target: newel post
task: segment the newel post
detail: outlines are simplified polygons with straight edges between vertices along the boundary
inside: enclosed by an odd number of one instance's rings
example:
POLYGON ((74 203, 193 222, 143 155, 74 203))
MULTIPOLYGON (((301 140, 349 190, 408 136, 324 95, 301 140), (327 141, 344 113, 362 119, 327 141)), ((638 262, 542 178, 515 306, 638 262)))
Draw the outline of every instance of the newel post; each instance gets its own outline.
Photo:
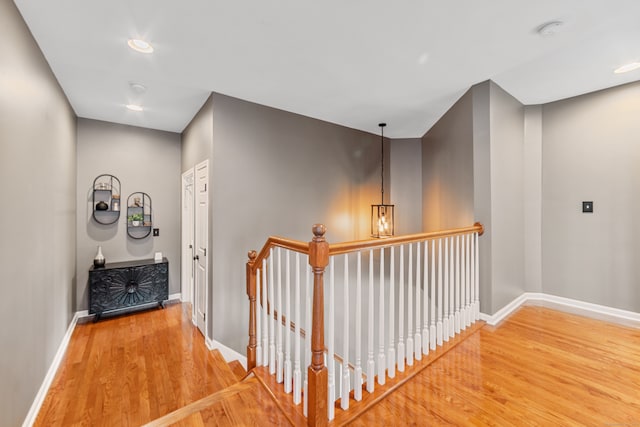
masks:
POLYGON ((253 268, 257 254, 254 250, 248 252, 249 261, 246 264, 246 291, 249 299, 250 305, 249 330, 249 342, 247 346, 247 369, 248 371, 256 367, 256 350, 257 346, 256 331, 256 270, 253 268))
POLYGON ((328 422, 327 403, 328 397, 327 393, 328 381, 327 369, 324 364, 324 292, 323 278, 324 270, 329 261, 329 246, 324 237, 327 228, 321 224, 314 224, 312 230, 314 235, 313 239, 309 244, 309 263, 313 271, 314 276, 311 347, 312 353, 311 364, 308 368, 308 410, 307 425, 312 426, 325 426, 328 422))

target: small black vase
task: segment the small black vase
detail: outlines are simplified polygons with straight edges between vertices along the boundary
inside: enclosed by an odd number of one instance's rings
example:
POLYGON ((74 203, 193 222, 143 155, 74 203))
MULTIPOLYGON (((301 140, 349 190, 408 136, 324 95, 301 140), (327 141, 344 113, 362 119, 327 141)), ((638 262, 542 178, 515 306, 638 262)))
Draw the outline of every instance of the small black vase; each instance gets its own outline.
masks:
POLYGON ((105 201, 99 201, 96 205, 96 210, 100 211, 104 211, 108 210, 109 206, 108 205, 105 201))

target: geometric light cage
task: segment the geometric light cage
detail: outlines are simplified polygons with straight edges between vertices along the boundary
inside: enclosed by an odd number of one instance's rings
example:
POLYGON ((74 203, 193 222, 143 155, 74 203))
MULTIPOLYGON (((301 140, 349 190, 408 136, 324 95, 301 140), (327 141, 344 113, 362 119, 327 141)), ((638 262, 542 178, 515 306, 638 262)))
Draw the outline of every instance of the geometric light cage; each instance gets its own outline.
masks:
POLYGON ((375 238, 382 238, 394 236, 394 205, 380 204, 378 205, 371 205, 371 236, 375 238))

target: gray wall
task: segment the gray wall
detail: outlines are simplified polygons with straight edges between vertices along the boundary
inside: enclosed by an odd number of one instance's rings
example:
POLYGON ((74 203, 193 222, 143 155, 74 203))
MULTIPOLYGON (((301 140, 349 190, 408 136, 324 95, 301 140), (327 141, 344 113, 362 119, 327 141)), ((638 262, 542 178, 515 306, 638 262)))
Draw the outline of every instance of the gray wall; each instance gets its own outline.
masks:
POLYGON ((524 129, 523 181, 524 185, 524 262, 525 290, 529 292, 542 292, 542 106, 538 105, 525 106, 524 129))
POLYGON ((474 220, 473 191, 473 132, 472 109, 472 92, 468 90, 422 138, 422 152, 423 230, 430 231, 461 227, 473 224, 474 220))
POLYGON ((638 213, 640 209, 640 140, 640 82, 544 105, 542 109, 543 125, 542 176, 543 252, 543 288, 546 293, 633 311, 640 312, 640 265, 638 258, 640 247, 638 213), (582 214, 581 201, 594 201, 594 214, 582 214))
POLYGON ((211 96, 210 96, 183 132, 181 136, 181 142, 182 146, 181 150, 182 156, 181 167, 181 171, 184 172, 192 168, 197 164, 203 161, 211 158, 213 139, 213 101, 211 96))
POLYGON ((75 116, 51 71, 13 3, 9 1, 0 1, 0 197, 3 202, 0 226, 0 268, 2 272, 2 297, 0 301, 0 343, 0 426, 16 426, 22 423, 41 385, 75 311, 73 296, 75 276, 75 178, 76 172, 75 143, 75 116))
POLYGON ((88 309, 88 290, 87 286, 88 272, 97 251, 97 246, 101 245, 107 263, 130 260, 154 258, 154 252, 161 252, 170 261, 169 294, 180 293, 180 190, 181 148, 179 134, 85 119, 78 119, 77 142, 77 160, 78 164, 77 185, 77 310, 88 309), (95 177, 105 173, 114 174, 121 182, 122 211, 119 220, 111 225, 98 224, 92 217, 92 185, 95 177), (134 240, 126 234, 126 199, 132 192, 144 191, 152 198, 153 226, 160 229, 160 236, 134 240))
POLYGON ((524 293, 524 191, 523 170, 524 142, 524 106, 518 101, 494 83, 490 81, 490 130, 491 140, 490 144, 491 170, 491 229, 492 251, 492 297, 489 311, 493 313, 524 293))
POLYGON ((385 185, 385 191, 390 191, 392 195, 391 201, 395 206, 395 235, 419 233, 423 230, 422 223, 422 154, 421 139, 415 138, 413 139, 395 139, 390 141, 390 173, 391 179, 389 185, 385 185))
MULTIPOLYGON (((211 251, 214 264, 211 272, 213 307, 210 318, 213 338, 244 354, 247 343, 248 304, 245 292, 244 266, 248 249, 260 249, 269 235, 279 235, 306 241, 311 240, 311 225, 320 222, 328 225, 327 240, 334 242, 366 238, 369 234, 370 203, 378 203, 380 179, 380 140, 378 136, 213 93, 213 126, 214 132, 212 174, 212 205, 211 216, 212 232, 211 251)), ((385 144, 387 166, 389 144, 385 144)))
POLYGON ((473 153, 473 165, 474 187, 473 200, 475 221, 482 223, 484 227, 484 233, 479 240, 479 252, 480 308, 483 313, 492 313, 492 283, 493 279, 492 270, 492 210, 491 161, 490 96, 490 82, 487 81, 471 87, 472 99, 473 153))
POLYGON ((523 176, 524 158, 524 106, 494 83, 487 81, 474 86, 446 113, 422 139, 422 159, 423 223, 426 230, 444 229, 470 225, 479 220, 485 227, 485 233, 480 240, 480 255, 481 311, 492 314, 524 292, 525 275, 524 256, 524 181, 523 176))

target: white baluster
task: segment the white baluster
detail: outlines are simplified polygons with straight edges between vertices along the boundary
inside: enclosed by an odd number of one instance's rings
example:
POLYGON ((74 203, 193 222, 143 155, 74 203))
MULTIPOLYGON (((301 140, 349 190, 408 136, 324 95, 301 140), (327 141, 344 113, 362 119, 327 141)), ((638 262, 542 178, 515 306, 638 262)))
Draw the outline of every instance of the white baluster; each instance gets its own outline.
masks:
POLYGON ((349 283, 348 254, 344 254, 344 272, 343 299, 344 309, 343 332, 343 355, 342 378, 341 409, 345 410, 349 408, 350 382, 350 372, 348 364, 349 342, 349 316, 350 312, 349 297, 349 283))
POLYGON ((414 294, 413 285, 413 246, 410 242, 409 246, 408 257, 408 288, 407 292, 408 298, 407 310, 408 310, 407 328, 406 353, 406 362, 408 366, 413 366, 414 360, 413 320, 413 292, 414 294))
POLYGON ((270 303, 268 299, 267 286, 267 268, 266 259, 262 259, 262 268, 261 272, 262 274, 262 290, 263 308, 262 312, 263 316, 262 327, 263 327, 262 340, 262 347, 263 351, 262 362, 262 366, 268 366, 269 362, 268 328, 269 322, 268 307, 270 303))
POLYGON ((459 235, 456 235, 456 246, 455 269, 455 313, 454 317, 455 327, 455 333, 459 335, 460 331, 460 280, 461 256, 460 245, 461 240, 459 235))
POLYGON ((398 307, 399 311, 398 322, 399 320, 398 333, 397 360, 397 367, 399 372, 404 372, 405 358, 404 333, 404 261, 404 245, 400 245, 399 277, 399 302, 398 307))
POLYGON ((426 240, 424 243, 423 264, 424 264, 423 289, 423 318, 422 341, 422 351, 425 355, 429 353, 429 323, 428 312, 429 314, 428 306, 429 284, 428 275, 429 271, 428 254, 428 244, 426 240))
POLYGON ((334 340, 335 336, 334 332, 335 320, 335 295, 334 291, 335 287, 335 274, 334 261, 335 257, 331 255, 329 265, 330 273, 329 296, 328 306, 329 310, 328 315, 328 350, 327 354, 328 376, 328 416, 329 420, 333 420, 335 413, 335 407, 334 403, 336 399, 335 374, 335 361, 334 340))
POLYGON ((471 322, 470 307, 470 255, 470 239, 468 234, 465 236, 466 242, 465 246, 466 254, 465 258, 466 268, 465 294, 465 328, 470 326, 471 322))
POLYGON ((455 329, 454 306, 455 284, 455 272, 454 267, 455 263, 454 244, 454 238, 455 237, 451 236, 449 250, 450 251, 449 262, 449 323, 448 327, 449 331, 449 337, 452 338, 455 336, 455 329))
POLYGON ((421 246, 419 242, 416 245, 416 263, 415 284, 416 302, 415 300, 416 312, 416 316, 414 342, 414 356, 416 360, 422 360, 422 352, 421 323, 421 300, 420 296, 421 288, 421 246))
POLYGON ((375 367, 374 356, 373 328, 374 326, 374 279, 373 254, 373 250, 369 250, 369 278, 368 311, 368 345, 367 374, 367 391, 372 394, 374 390, 375 367))
POLYGON ((448 342, 449 338, 448 312, 449 286, 449 252, 448 243, 449 239, 445 237, 444 246, 444 264, 443 262, 444 270, 443 307, 443 341, 448 342))
POLYGON ((438 300, 437 307, 437 322, 436 326, 437 340, 437 345, 442 347, 443 341, 442 307, 443 287, 443 262, 442 241, 441 237, 438 241, 438 285, 437 296, 438 300))
POLYGON ((311 319, 312 305, 311 278, 311 268, 308 261, 308 255, 307 258, 305 273, 305 297, 306 303, 305 318, 306 316, 305 322, 307 334, 305 338, 305 352, 304 375, 303 411, 304 416, 308 416, 308 368, 311 363, 311 343, 312 323, 311 319))
POLYGON ((293 401, 296 406, 301 402, 301 373, 300 350, 301 327, 300 322, 300 304, 301 306, 300 293, 301 282, 300 277, 300 253, 296 253, 295 266, 295 276, 296 278, 294 296, 294 304, 295 316, 294 320, 295 324, 294 347, 294 359, 293 382, 293 401))
POLYGON ((261 273, 260 269, 256 269, 256 366, 262 366, 262 332, 261 325, 262 317, 261 284, 261 273))
POLYGON ((384 341, 384 328, 385 324, 384 315, 384 304, 385 300, 384 289, 384 283, 385 279, 384 274, 384 247, 380 251, 380 263, 379 296, 379 311, 378 315, 379 323, 379 342, 378 365, 378 382, 380 385, 384 385, 386 381, 386 359, 384 341))
POLYGON ((468 276, 467 271, 468 267, 467 252, 467 240, 465 234, 461 238, 461 262, 462 266, 461 267, 461 330, 466 329, 466 311, 467 289, 467 284, 468 276))
POLYGON ((269 289, 269 299, 270 303, 269 322, 270 331, 269 336, 269 371, 270 375, 275 374, 276 370, 275 333, 275 325, 276 321, 275 317, 274 306, 275 301, 274 296, 274 288, 275 284, 274 279, 274 253, 273 248, 270 249, 269 264, 269 281, 268 285, 269 289))
POLYGON ((337 371, 335 375, 335 394, 334 398, 335 398, 334 404, 335 406, 335 401, 340 400, 342 396, 342 384, 343 370, 343 366, 340 362, 336 363, 336 369, 337 371))
POLYGON ((356 401, 362 400, 362 389, 363 381, 361 361, 362 328, 362 314, 361 291, 361 252, 357 252, 356 299, 355 303, 356 311, 356 334, 355 357, 354 384, 354 397, 356 401))
POLYGON ((389 341, 387 363, 387 373, 390 379, 395 377, 395 369, 396 359, 394 338, 395 318, 395 260, 394 247, 390 246, 390 276, 389 299, 389 341))
POLYGON ((479 234, 477 231, 474 235, 475 246, 474 244, 475 251, 475 255, 474 259, 475 265, 475 284, 474 282, 475 288, 475 320, 480 320, 480 299, 479 301, 480 294, 479 285, 480 287, 479 276, 479 234))
POLYGON ((285 310, 284 317, 286 322, 284 327, 285 341, 284 381, 284 389, 285 393, 292 393, 292 373, 291 350, 291 330, 290 326, 291 318, 291 294, 290 289, 291 285, 290 270, 290 250, 285 250, 286 257, 285 258, 286 262, 285 299, 285 310))
POLYGON ((284 379, 284 364, 283 341, 283 322, 282 289, 282 279, 281 256, 282 249, 278 247, 277 256, 277 301, 276 305, 277 317, 277 326, 276 361, 276 380, 278 383, 282 383, 284 379))
POLYGON ((475 266, 475 239, 473 233, 470 236, 470 278, 469 315, 469 320, 470 324, 475 322, 475 266))
POLYGON ((430 332, 429 330, 430 347, 431 351, 436 349, 436 340, 437 336, 436 332, 436 310, 435 306, 436 296, 436 281, 435 244, 435 240, 431 240, 431 286, 430 290, 431 294, 430 303, 430 332))

